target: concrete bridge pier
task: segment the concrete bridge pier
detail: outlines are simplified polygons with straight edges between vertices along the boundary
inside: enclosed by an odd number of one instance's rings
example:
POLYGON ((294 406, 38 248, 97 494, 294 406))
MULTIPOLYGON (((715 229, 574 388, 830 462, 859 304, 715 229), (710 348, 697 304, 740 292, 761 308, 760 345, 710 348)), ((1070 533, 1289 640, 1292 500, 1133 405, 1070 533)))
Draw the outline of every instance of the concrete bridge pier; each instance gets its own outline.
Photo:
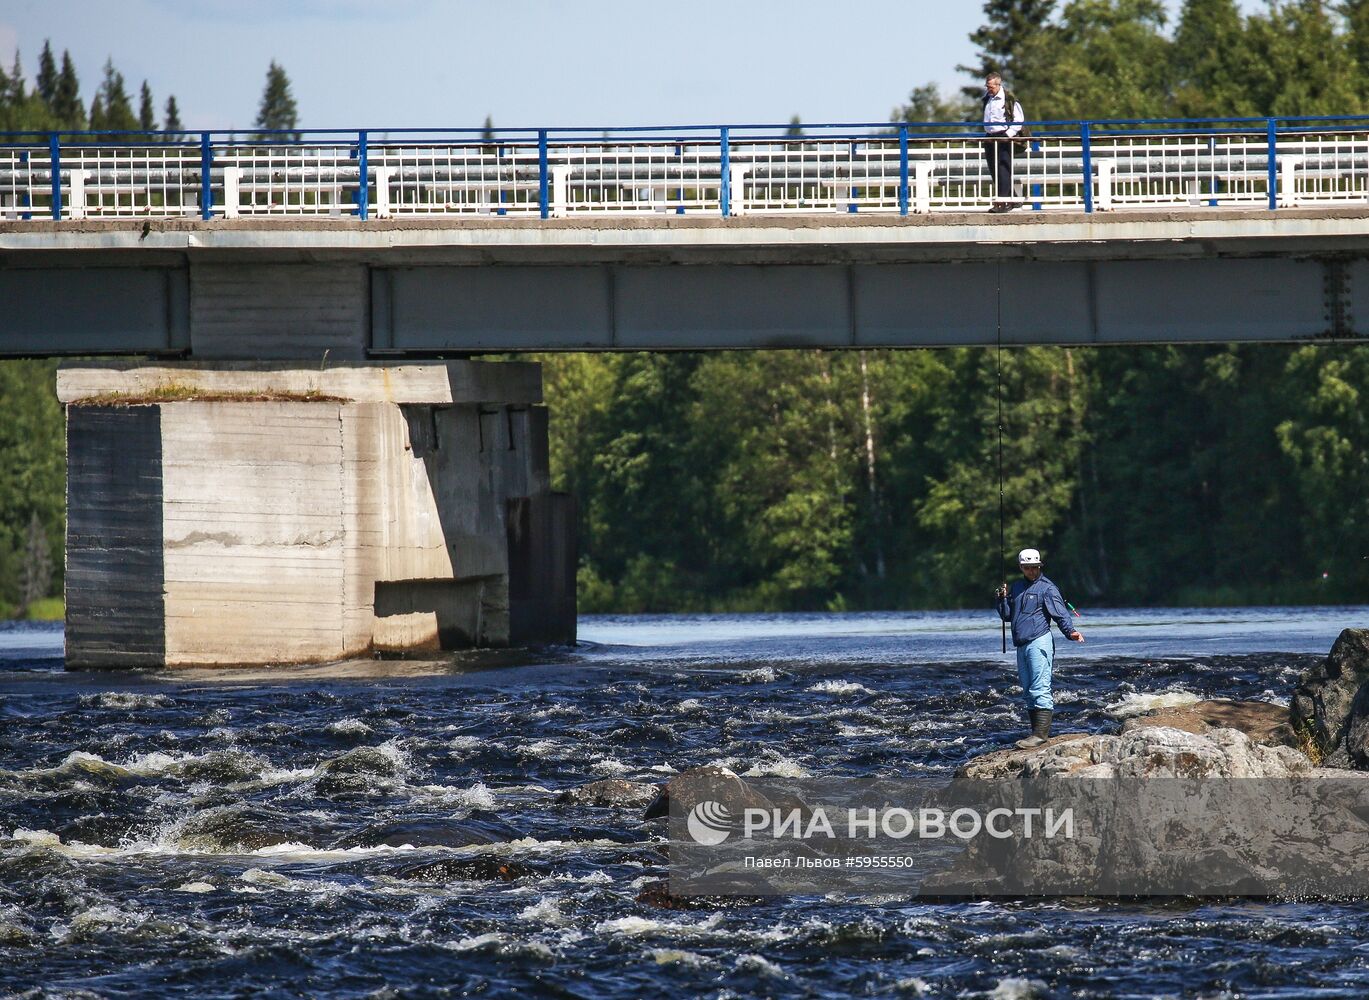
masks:
POLYGON ((67 412, 68 504, 66 587, 67 664, 69 668, 278 664, 328 661, 387 652, 575 641, 575 505, 549 487, 546 410, 542 407, 540 366, 524 363, 347 364, 319 369, 305 364, 221 363, 149 364, 78 364, 59 371, 58 394, 67 412))

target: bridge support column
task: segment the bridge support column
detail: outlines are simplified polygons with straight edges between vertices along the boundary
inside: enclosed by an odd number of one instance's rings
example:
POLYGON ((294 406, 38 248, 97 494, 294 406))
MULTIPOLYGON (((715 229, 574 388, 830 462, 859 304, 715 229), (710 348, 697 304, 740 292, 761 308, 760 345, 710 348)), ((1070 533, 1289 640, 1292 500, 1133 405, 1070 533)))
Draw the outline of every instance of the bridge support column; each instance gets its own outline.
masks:
POLYGON ((547 460, 547 424, 537 364, 456 362, 406 365, 355 364, 323 370, 291 365, 71 366, 58 373, 58 394, 68 410, 67 666, 186 666, 318 662, 382 653, 575 640, 575 517, 571 497, 550 492, 547 460))

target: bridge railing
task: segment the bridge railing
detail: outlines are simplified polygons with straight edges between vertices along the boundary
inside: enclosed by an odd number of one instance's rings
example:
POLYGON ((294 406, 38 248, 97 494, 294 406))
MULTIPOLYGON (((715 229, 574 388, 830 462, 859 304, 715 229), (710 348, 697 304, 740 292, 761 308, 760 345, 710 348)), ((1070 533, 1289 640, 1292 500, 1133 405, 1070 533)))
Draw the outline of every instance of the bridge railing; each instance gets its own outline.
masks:
MULTIPOLYGON (((841 213, 914 214, 985 209, 996 199, 985 156, 986 137, 975 123, 870 123, 806 126, 801 134, 767 125, 632 128, 606 132, 582 129, 333 131, 269 132, 246 137, 224 132, 116 133, 0 133, 0 219, 56 219, 312 217, 381 218, 537 218, 653 214, 730 216, 841 213)), ((1032 210, 1104 211, 1126 208, 1210 206, 1278 207, 1369 202, 1369 118, 1283 118, 1275 119, 1033 122, 1030 138, 1013 143, 1015 199, 1032 210)))

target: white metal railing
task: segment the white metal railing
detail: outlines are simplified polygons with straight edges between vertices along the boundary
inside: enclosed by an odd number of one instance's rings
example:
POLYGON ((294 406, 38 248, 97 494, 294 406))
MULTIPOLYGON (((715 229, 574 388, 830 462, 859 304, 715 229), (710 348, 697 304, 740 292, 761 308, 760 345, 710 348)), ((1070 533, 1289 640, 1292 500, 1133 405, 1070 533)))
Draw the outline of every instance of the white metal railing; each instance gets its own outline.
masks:
MULTIPOLYGON (((405 133, 398 138, 369 132, 277 133, 249 140, 216 133, 153 134, 0 134, 0 219, 57 219, 317 217, 390 218, 532 217, 651 214, 732 216, 843 213, 910 214, 981 210, 995 201, 982 133, 971 125, 813 126, 802 136, 766 126, 626 130, 593 138, 549 128, 485 135, 468 131, 405 133)), ((1014 199, 1036 211, 1084 211, 1199 206, 1285 207, 1369 203, 1369 118, 1199 122, 1043 123, 1014 148, 1014 199)))

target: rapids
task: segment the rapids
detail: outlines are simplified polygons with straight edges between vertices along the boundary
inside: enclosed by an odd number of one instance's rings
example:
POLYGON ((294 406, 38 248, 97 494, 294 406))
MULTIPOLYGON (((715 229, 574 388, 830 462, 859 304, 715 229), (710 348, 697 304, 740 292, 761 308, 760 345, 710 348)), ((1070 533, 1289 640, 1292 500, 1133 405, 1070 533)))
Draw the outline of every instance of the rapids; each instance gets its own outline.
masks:
MULTIPOLYGON (((745 775, 936 776, 1021 734, 1016 682, 991 613, 583 618, 579 648, 270 671, 65 673, 60 628, 0 623, 0 996, 432 996, 537 994, 598 999, 648 996, 1361 997, 1369 993, 1369 904, 1048 901, 932 904, 904 898, 794 898, 692 911, 658 910, 635 899, 643 887, 664 876, 661 823, 641 821, 641 809, 557 802, 560 791, 603 777, 658 783, 682 768, 719 762, 745 775)), ((1085 612, 1086 646, 1058 643, 1057 729, 1114 730, 1125 715, 1205 697, 1283 700, 1297 673, 1323 655, 1341 628, 1369 621, 1365 608, 1085 612)))

